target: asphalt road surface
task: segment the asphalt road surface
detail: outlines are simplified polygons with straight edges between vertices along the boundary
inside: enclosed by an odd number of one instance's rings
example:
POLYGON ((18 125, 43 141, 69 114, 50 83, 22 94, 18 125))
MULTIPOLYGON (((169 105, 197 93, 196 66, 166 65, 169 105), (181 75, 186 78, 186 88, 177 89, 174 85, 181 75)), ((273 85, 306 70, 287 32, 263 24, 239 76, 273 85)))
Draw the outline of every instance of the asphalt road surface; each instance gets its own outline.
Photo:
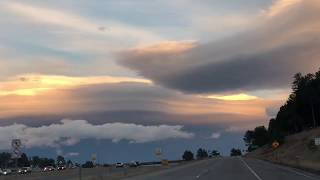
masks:
MULTIPOLYGON (((113 168, 104 168, 82 169, 82 176, 81 180, 116 180, 120 179, 133 180, 178 180, 176 179, 185 180, 320 180, 320 177, 314 174, 291 168, 274 164, 259 160, 241 158, 235 157, 237 158, 218 158, 187 163, 188 164, 172 165, 167 167, 155 166, 151 166, 135 168, 121 168, 117 169, 113 168)), ((78 168, 73 170, 70 170, 59 172, 58 171, 45 173, 35 173, 14 177, 16 176, 0 176, 0 180, 79 180, 79 172, 78 168)))
POLYGON ((126 180, 175 180, 179 179, 188 180, 320 180, 319 176, 312 174, 299 170, 270 163, 264 161, 252 159, 236 158, 221 158, 217 159, 205 160, 199 162, 193 163, 183 166, 177 167, 170 169, 157 172, 146 175, 129 178, 126 180))
POLYGON ((103 167, 98 168, 80 169, 71 169, 63 171, 45 172, 33 172, 30 174, 20 175, 0 176, 0 180, 80 180, 78 179, 85 180, 114 180, 123 179, 126 177, 135 176, 141 174, 146 174, 161 170, 170 168, 174 166, 174 165, 169 167, 155 166, 143 166, 135 168, 117 168, 113 167, 101 168, 103 167))

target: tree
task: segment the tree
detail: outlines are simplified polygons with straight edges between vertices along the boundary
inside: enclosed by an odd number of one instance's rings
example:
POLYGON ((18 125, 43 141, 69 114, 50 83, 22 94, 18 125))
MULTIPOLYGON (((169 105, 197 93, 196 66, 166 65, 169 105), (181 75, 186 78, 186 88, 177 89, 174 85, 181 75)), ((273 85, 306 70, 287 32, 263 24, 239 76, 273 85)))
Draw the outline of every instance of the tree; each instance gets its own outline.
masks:
POLYGON ((19 167, 23 167, 30 166, 30 163, 28 158, 26 154, 24 153, 22 153, 20 158, 18 160, 18 165, 19 167))
POLYGON ((242 154, 241 150, 239 149, 232 148, 230 152, 230 156, 241 156, 242 154))
POLYGON ((31 161, 31 165, 34 167, 40 167, 41 160, 40 157, 36 156, 33 156, 31 161))
POLYGON ((4 168, 6 168, 10 165, 11 155, 10 153, 2 152, 4 153, 0 153, 0 168, 6 169, 4 168))
POLYGON ((73 162, 70 160, 68 160, 66 164, 68 168, 69 167, 72 167, 73 166, 73 162))
POLYGON ((197 159, 201 159, 206 158, 208 157, 208 153, 205 149, 199 148, 197 152, 197 159))
POLYGON ((221 156, 220 155, 220 153, 216 150, 212 150, 211 155, 213 157, 221 156))
POLYGON ((82 165, 82 168, 93 168, 94 166, 93 162, 91 161, 87 161, 86 163, 82 165))
POLYGON ((57 155, 56 161, 58 165, 65 165, 66 163, 65 158, 63 156, 59 155, 58 157, 57 155))
POLYGON ((320 68, 317 73, 311 74, 311 73, 304 75, 298 73, 294 75, 294 79, 292 83, 292 92, 289 96, 285 104, 281 106, 275 118, 274 118, 269 121, 269 126, 266 134, 265 128, 260 127, 256 130, 252 131, 247 131, 244 137, 244 141, 248 147, 248 151, 252 150, 254 146, 259 147, 264 144, 268 141, 270 143, 276 140, 281 143, 284 141, 284 137, 293 134, 298 133, 302 131, 317 127, 320 125, 320 68), (257 140, 256 136, 260 137, 257 140))
POLYGON ((260 127, 256 127, 253 131, 247 131, 244 137, 244 141, 245 141, 247 148, 248 146, 248 151, 251 152, 251 151, 256 149, 257 148, 267 144, 268 143, 270 138, 269 134, 267 130, 264 126, 258 126, 260 127))
POLYGON ((183 155, 183 157, 182 155, 183 160, 188 161, 194 160, 194 154, 190 151, 186 150, 183 155))
POLYGON ((39 167, 42 168, 46 167, 47 166, 55 166, 55 160, 50 158, 40 158, 39 167))

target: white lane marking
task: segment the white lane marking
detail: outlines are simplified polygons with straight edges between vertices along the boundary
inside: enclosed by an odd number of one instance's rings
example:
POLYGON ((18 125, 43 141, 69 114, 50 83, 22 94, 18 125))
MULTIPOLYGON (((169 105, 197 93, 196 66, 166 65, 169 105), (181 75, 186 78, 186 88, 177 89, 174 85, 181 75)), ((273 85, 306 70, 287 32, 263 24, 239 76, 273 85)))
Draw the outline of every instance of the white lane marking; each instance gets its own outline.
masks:
POLYGON ((278 165, 270 163, 271 164, 280 169, 291 172, 296 174, 307 178, 316 180, 320 180, 320 178, 318 177, 314 177, 310 175, 308 175, 305 173, 299 172, 291 168, 287 167, 285 167, 278 165))
POLYGON ((239 158, 243 163, 250 171, 258 180, 262 180, 261 176, 260 178, 259 176, 245 161, 241 158, 239 158))
POLYGON ((220 159, 216 159, 214 164, 210 166, 212 167, 209 169, 206 169, 200 173, 200 174, 196 176, 196 179, 198 179, 202 177, 204 175, 210 172, 210 169, 214 167, 217 166, 217 165, 220 161, 222 159, 218 158, 220 159))
POLYGON ((205 174, 207 174, 209 171, 209 169, 207 169, 202 172, 197 176, 195 177, 198 179, 205 174))

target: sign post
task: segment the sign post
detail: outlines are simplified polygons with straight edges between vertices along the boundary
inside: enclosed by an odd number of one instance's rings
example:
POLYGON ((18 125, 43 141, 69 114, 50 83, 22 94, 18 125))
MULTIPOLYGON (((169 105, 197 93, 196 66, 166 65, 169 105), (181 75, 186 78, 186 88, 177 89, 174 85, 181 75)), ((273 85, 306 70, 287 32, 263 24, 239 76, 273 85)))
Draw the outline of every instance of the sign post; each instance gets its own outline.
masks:
POLYGON ((91 159, 94 166, 98 165, 97 164, 97 155, 96 154, 92 154, 91 159))
POLYGON ((163 153, 161 148, 156 148, 155 153, 155 154, 161 162, 162 165, 167 166, 169 165, 169 161, 163 158, 163 153))
POLYGON ((12 151, 12 157, 13 159, 17 159, 21 157, 22 151, 21 152, 22 143, 20 139, 13 139, 11 143, 12 151))
POLYGON ((20 139, 13 139, 11 143, 12 151, 12 153, 11 158, 15 160, 15 162, 16 176, 18 173, 18 159, 21 158, 22 150, 21 151, 22 145, 22 143, 20 139))

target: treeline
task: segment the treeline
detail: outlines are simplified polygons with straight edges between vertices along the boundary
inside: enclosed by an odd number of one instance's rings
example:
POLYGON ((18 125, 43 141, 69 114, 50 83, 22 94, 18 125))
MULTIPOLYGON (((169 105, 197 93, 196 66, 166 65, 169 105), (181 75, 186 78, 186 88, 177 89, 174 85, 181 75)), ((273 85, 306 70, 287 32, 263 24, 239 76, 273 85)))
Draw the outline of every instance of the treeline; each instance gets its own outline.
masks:
MULTIPOLYGON (((214 150, 210 151, 202 148, 199 148, 196 153, 196 159, 203 159, 211 157, 215 157, 220 156, 220 152, 216 151, 218 150, 214 150)), ((190 161, 195 159, 194 154, 192 151, 188 150, 187 150, 183 153, 182 158, 182 159, 186 161, 190 161)))
MULTIPOLYGON (((217 157, 221 156, 220 152, 216 150, 212 150, 212 151, 204 149, 205 148, 199 148, 196 153, 196 159, 204 159, 212 157, 217 157)), ((190 161, 195 159, 193 152, 189 150, 187 150, 183 153, 182 158, 182 159, 186 161, 190 161)), ((242 154, 242 153, 241 149, 233 148, 230 151, 230 156, 241 156, 242 154)))
POLYGON ((18 160, 17 158, 17 162, 13 159, 11 158, 11 154, 6 152, 2 152, 4 153, 0 153, 0 168, 4 169, 7 168, 15 168, 16 164, 19 167, 30 167, 28 166, 43 168, 47 166, 52 166, 61 165, 72 166, 73 164, 74 163, 70 160, 66 161, 64 157, 62 156, 57 156, 57 158, 56 159, 48 158, 43 158, 38 156, 34 156, 30 158, 29 158, 24 152, 18 160))
POLYGON ((244 137, 244 141, 248 147, 248 151, 251 151, 266 144, 270 143, 274 141, 283 142, 284 137, 293 134, 298 133, 302 131, 317 127, 320 125, 320 68, 319 71, 314 74, 301 75, 303 74, 298 73, 294 76, 294 80, 292 84, 292 92, 289 97, 285 104, 282 106, 277 114, 276 118, 270 120, 269 123, 268 129, 263 126, 258 127, 253 130, 247 131, 244 137))

